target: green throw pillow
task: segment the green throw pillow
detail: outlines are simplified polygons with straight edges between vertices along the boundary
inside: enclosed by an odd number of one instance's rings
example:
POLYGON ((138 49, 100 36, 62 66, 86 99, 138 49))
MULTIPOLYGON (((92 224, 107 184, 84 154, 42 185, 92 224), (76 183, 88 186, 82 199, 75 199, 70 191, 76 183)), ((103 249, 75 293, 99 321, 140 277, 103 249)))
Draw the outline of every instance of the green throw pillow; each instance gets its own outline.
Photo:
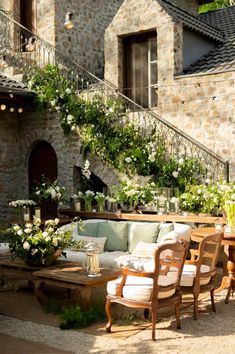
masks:
POLYGON ((107 240, 105 244, 104 250, 107 251, 127 251, 128 249, 127 243, 128 237, 128 223, 124 221, 109 221, 108 219, 108 221, 100 223, 100 224, 98 232, 98 237, 107 237, 107 240))
POLYGON ((134 250, 137 244, 142 241, 146 243, 155 243, 158 235, 159 227, 159 223, 148 223, 148 224, 139 222, 141 223, 133 223, 131 226, 130 233, 132 234, 130 246, 129 244, 129 251, 131 254, 134 250))
POLYGON ((86 236, 88 235, 92 237, 98 237, 98 231, 100 222, 88 222, 84 221, 82 228, 79 228, 78 234, 82 236, 86 236))
POLYGON ((174 224, 172 223, 163 223, 165 224, 160 224, 160 228, 156 242, 161 242, 163 237, 164 236, 168 233, 172 231, 174 231, 174 224))

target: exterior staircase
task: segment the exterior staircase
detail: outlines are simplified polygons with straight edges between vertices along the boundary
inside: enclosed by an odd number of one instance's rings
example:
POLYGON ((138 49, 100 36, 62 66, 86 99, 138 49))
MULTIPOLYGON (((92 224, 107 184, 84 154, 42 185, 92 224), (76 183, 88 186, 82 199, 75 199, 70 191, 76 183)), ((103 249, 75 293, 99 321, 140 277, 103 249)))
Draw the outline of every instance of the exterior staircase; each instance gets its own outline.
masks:
POLYGON ((89 93, 98 92, 106 97, 114 96, 119 97, 124 101, 128 116, 130 120, 137 121, 142 128, 143 134, 149 134, 153 128, 156 128, 162 138, 168 142, 168 152, 169 156, 179 158, 183 156, 186 158, 196 158, 204 163, 207 168, 207 173, 213 180, 217 180, 223 177, 228 181, 229 177, 229 164, 217 155, 195 140, 184 132, 178 129, 163 118, 152 112, 143 108, 119 92, 118 89, 111 84, 97 77, 59 51, 53 46, 28 30, 15 21, 9 14, 0 10, 0 71, 9 75, 13 76, 16 81, 22 80, 34 66, 43 67, 48 64, 60 65, 63 75, 75 82, 79 91, 89 90, 89 93), (30 38, 31 36, 34 40, 34 51, 27 51, 26 46, 26 42, 22 42, 22 38, 30 38))

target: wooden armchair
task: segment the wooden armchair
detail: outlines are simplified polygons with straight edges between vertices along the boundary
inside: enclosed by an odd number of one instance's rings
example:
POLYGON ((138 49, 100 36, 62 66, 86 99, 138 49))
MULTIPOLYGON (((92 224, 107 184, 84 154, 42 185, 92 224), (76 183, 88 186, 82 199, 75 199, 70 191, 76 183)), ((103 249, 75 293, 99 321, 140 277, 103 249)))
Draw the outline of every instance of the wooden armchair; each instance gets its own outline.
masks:
POLYGON ((143 308, 145 311, 145 315, 151 312, 152 324, 152 339, 155 340, 155 325, 157 317, 157 312, 159 308, 167 306, 175 305, 175 313, 177 324, 177 328, 181 328, 179 310, 179 306, 181 302, 180 279, 185 259, 188 244, 185 240, 162 244, 155 251, 153 261, 153 270, 149 271, 134 269, 122 268, 122 277, 109 282, 107 285, 107 294, 105 307, 108 319, 108 322, 106 326, 106 332, 111 332, 112 321, 111 308, 111 303, 118 303, 131 308, 143 308))
POLYGON ((198 310, 198 298, 200 293, 210 292, 212 308, 214 312, 216 311, 215 307, 214 298, 215 281, 216 267, 217 262, 222 238, 222 233, 218 232, 214 234, 203 237, 201 241, 197 250, 190 250, 191 255, 191 259, 185 262, 180 282, 180 286, 182 293, 192 293, 194 298, 194 319, 197 320, 198 310))

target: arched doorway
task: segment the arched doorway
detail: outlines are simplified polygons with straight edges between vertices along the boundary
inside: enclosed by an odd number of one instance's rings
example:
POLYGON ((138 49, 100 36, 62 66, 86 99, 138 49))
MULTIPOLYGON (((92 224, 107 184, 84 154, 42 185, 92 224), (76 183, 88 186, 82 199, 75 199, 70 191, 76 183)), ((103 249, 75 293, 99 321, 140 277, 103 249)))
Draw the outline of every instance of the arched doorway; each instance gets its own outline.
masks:
MULTIPOLYGON (((57 161, 57 157, 52 145, 45 141, 40 141, 36 144, 35 144, 30 153, 28 163, 28 170, 29 192, 30 195, 35 186, 39 183, 41 183, 44 177, 49 181, 52 182, 56 180, 58 175, 57 161)), ((57 203, 52 201, 45 206, 46 210, 43 210, 45 208, 42 208, 42 218, 49 216, 54 217, 57 215, 57 203)))

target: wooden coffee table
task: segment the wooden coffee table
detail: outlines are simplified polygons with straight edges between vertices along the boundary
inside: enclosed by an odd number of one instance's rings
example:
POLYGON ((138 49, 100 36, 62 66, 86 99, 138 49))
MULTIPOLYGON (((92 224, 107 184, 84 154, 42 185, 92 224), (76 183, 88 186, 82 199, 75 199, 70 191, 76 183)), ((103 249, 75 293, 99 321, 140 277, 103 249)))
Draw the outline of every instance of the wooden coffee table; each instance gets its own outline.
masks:
POLYGON ((44 290, 46 285, 65 288, 65 289, 69 289, 71 301, 79 304, 81 308, 86 309, 91 306, 91 300, 92 288, 97 287, 104 286, 110 280, 116 279, 120 274, 120 270, 108 269, 101 269, 101 276, 92 278, 88 277, 86 273, 78 263, 77 264, 73 263, 73 265, 64 267, 50 268, 46 268, 42 270, 34 272, 33 274, 35 281, 34 280, 35 288, 35 294, 37 298, 41 304, 45 304, 47 300, 44 290))

